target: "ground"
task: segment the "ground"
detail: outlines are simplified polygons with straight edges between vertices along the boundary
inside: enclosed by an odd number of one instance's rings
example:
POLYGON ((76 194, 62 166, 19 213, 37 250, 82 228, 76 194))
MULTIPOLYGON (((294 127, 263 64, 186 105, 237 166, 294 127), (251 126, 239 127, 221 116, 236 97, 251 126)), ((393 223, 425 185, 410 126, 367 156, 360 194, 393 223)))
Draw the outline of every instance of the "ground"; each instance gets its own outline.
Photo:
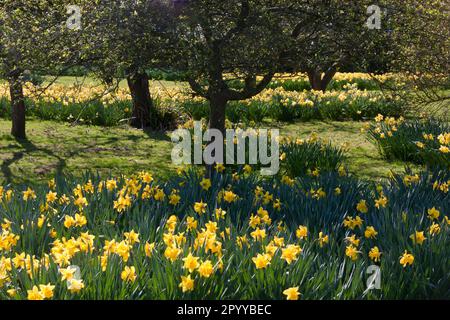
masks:
POLYGON ((282 127, 281 133, 296 137, 306 137, 315 131, 320 138, 330 140, 333 145, 340 146, 344 144, 348 145, 349 149, 346 153, 347 157, 347 165, 350 172, 364 179, 376 180, 387 177, 391 171, 396 172, 402 172, 407 165, 413 168, 417 167, 413 164, 408 164, 401 161, 388 161, 383 158, 378 151, 376 145, 369 141, 366 134, 360 131, 364 126, 364 122, 347 121, 343 122, 331 121, 328 122, 316 121, 310 122, 299 122, 282 127))
MULTIPOLYGON (((148 170, 160 177, 166 177, 176 170, 171 161, 171 153, 172 145, 168 134, 143 132, 126 126, 110 128, 91 126, 73 126, 69 124, 46 121, 32 120, 27 121, 27 130, 29 141, 17 141, 10 136, 10 121, 0 119, 0 184, 13 182, 18 183, 31 183, 47 180, 58 172, 65 172, 80 177, 86 169, 105 175, 111 174, 115 175, 135 173, 140 170, 148 170)), ((351 172, 363 178, 375 180, 388 176, 390 170, 401 172, 406 164, 399 162, 386 162, 379 154, 375 146, 367 140, 366 135, 359 130, 364 126, 364 122, 299 122, 281 126, 281 134, 297 137, 307 137, 313 132, 317 132, 319 136, 330 140, 335 146, 347 142, 349 147, 347 164, 351 172)))
POLYGON ((46 180, 57 172, 65 172, 80 177, 86 169, 105 175, 111 173, 116 175, 133 173, 143 169, 152 171, 159 176, 166 176, 172 168, 170 155, 171 145, 169 137, 163 134, 149 133, 127 127, 120 127, 110 128, 90 126, 72 126, 68 124, 45 121, 27 121, 28 141, 17 141, 10 136, 10 121, 0 120, 0 147, 2 151, 0 155, 0 182, 6 182, 29 183, 46 180))
MULTIPOLYGON (((105 175, 126 175, 141 170, 149 170, 159 177, 166 177, 175 171, 171 158, 172 145, 168 134, 143 132, 126 126, 109 128, 92 126, 71 126, 71 124, 29 119, 27 123, 28 141, 17 141, 9 135, 11 125, 10 121, 0 119, 0 184, 13 182, 20 183, 33 183, 47 180, 57 172, 69 173, 75 176, 81 176, 86 169, 105 175)), ((335 145, 346 143, 349 147, 346 164, 350 172, 363 179, 378 180, 387 177, 391 171, 402 172, 407 165, 417 169, 417 166, 399 161, 386 161, 379 153, 375 145, 368 140, 366 134, 361 132, 365 122, 345 121, 312 121, 286 124, 265 123, 266 128, 278 127, 282 135, 304 138, 315 132, 322 138, 328 139, 335 145)), ((59 77, 55 83, 67 85, 83 82, 90 85, 100 83, 93 78, 59 77)), ((432 104, 423 109, 443 116, 448 116, 449 106, 444 107, 440 104, 432 104)), ((151 81, 151 87, 170 88, 176 86, 187 86, 187 83, 167 81, 151 81)), ((126 87, 126 81, 121 81, 120 86, 126 87)), ((46 79, 51 82, 51 76, 46 79)))

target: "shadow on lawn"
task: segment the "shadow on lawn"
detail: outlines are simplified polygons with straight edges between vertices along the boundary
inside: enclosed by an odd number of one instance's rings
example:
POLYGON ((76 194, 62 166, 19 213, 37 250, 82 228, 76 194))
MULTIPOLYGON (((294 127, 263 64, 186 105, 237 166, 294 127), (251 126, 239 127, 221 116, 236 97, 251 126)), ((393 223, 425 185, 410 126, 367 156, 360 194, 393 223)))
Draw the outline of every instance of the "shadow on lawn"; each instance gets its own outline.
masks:
POLYGON ((171 142, 171 137, 170 135, 171 131, 166 132, 162 131, 157 131, 146 129, 143 130, 143 131, 148 137, 148 138, 160 141, 164 141, 171 142))
POLYGON ((11 183, 14 176, 13 175, 10 166, 16 162, 20 161, 26 154, 30 154, 33 152, 42 152, 46 154, 51 157, 55 158, 59 161, 56 166, 56 174, 58 175, 62 173, 62 171, 66 166, 66 160, 53 152, 53 151, 43 148, 38 147, 29 140, 27 139, 14 139, 20 146, 24 150, 14 152, 12 158, 4 160, 0 167, 3 175, 6 180, 6 183, 11 183))
MULTIPOLYGON (((61 155, 48 148, 38 146, 28 139, 16 139, 10 136, 8 137, 11 142, 16 142, 17 144, 11 144, 5 148, 12 149, 20 148, 20 150, 13 152, 11 157, 4 160, 0 165, 0 170, 7 184, 12 183, 16 177, 11 170, 11 166, 28 156, 34 153, 42 153, 56 160, 56 164, 52 163, 49 163, 44 167, 40 169, 45 172, 53 171, 58 176, 62 175, 64 170, 67 166, 67 160, 83 153, 97 153, 106 150, 110 150, 110 148, 105 148, 119 140, 119 137, 111 137, 99 144, 97 138, 91 139, 96 142, 83 145, 77 148, 73 148, 65 152, 61 155)), ((144 130, 145 134, 144 139, 147 137, 153 140, 171 142, 170 138, 166 133, 144 130)), ((121 137, 132 141, 132 143, 139 143, 142 138, 138 136, 129 135, 121 137)), ((36 174, 40 174, 37 170, 36 174)))

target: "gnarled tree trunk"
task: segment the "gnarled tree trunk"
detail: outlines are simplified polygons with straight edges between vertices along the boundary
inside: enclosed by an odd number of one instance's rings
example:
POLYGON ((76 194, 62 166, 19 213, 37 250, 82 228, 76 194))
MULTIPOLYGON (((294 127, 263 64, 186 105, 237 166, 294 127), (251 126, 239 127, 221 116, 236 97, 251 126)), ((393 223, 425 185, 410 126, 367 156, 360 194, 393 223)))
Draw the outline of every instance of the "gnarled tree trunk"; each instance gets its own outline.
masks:
POLYGON ((217 129, 220 130, 224 135, 225 131, 225 127, 226 111, 227 101, 224 96, 219 95, 210 99, 210 111, 209 128, 213 129, 217 129))
POLYGON ((23 89, 23 85, 19 78, 13 77, 9 82, 10 89, 11 107, 12 126, 11 133, 15 138, 25 139, 26 137, 25 122, 26 124, 26 109, 24 96, 23 89))
MULTIPOLYGON (((225 137, 225 131, 226 107, 228 102, 224 96, 219 94, 215 96, 210 99, 210 110, 209 129, 216 129, 222 132, 223 137, 225 137)), ((209 179, 212 177, 214 169, 214 165, 206 165, 206 175, 209 179)), ((213 141, 209 142, 213 144, 213 141)))
POLYGON ((150 91, 149 86, 149 79, 146 73, 137 73, 127 77, 128 84, 132 97, 133 107, 131 125, 136 128, 143 129, 149 127, 152 129, 157 129, 157 124, 156 113, 150 91))
POLYGON ((329 84, 333 78, 336 73, 336 69, 332 68, 325 72, 323 76, 322 77, 322 72, 315 70, 310 70, 307 72, 310 84, 312 89, 325 92, 329 84))

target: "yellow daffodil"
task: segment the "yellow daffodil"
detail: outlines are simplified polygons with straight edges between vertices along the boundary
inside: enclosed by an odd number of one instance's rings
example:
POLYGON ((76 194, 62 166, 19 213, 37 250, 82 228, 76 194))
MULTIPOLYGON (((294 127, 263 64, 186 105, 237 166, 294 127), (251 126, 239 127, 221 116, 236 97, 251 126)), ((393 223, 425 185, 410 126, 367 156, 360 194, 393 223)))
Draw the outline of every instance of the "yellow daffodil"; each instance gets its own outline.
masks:
POLYGON ((212 264, 210 260, 206 260, 199 265, 198 270, 197 270, 201 277, 209 278, 214 271, 213 265, 212 264))
POLYGON ((414 234, 410 235, 410 237, 415 245, 416 244, 422 245, 423 243, 426 239, 423 231, 416 231, 414 234))
POLYGON ((357 204, 356 208, 359 212, 363 213, 367 213, 368 212, 368 208, 367 205, 366 200, 359 200, 361 201, 357 204))
POLYGON ((412 265, 414 261, 414 256, 411 254, 410 254, 405 250, 403 255, 400 258, 400 264, 404 267, 406 267, 408 265, 412 265))
POLYGON ((293 263, 292 262, 297 260, 299 258, 297 257, 302 251, 302 250, 299 245, 295 245, 289 244, 291 245, 287 245, 286 248, 283 248, 281 258, 287 262, 289 264, 293 263))
POLYGON ((206 213, 207 204, 202 201, 198 202, 197 201, 194 205, 194 211, 200 215, 206 213))
POLYGON ((133 282, 135 281, 137 277, 134 266, 128 267, 129 266, 125 266, 125 267, 121 274, 121 279, 124 281, 129 282, 133 282))
POLYGON ((307 237, 308 233, 308 228, 306 226, 300 225, 296 231, 296 234, 297 238, 301 239, 305 239, 307 237))
POLYGON ((211 185, 211 180, 206 178, 203 178, 201 182, 200 181, 200 186, 201 186, 203 190, 208 191, 210 189, 211 185))
POLYGON ((369 239, 375 239, 378 233, 373 226, 369 226, 367 227, 366 228, 366 229, 364 233, 365 237, 369 239))
POLYGON ((252 260, 254 263, 257 269, 263 269, 267 267, 270 263, 271 258, 270 255, 266 254, 258 254, 257 256, 252 258, 252 260))
POLYGON ((182 259, 184 261, 184 265, 183 268, 188 270, 191 273, 195 271, 199 266, 199 259, 198 257, 194 257, 190 252, 186 257, 182 259))
POLYGON ((438 219, 440 215, 440 211, 438 210, 434 207, 430 209, 429 208, 427 212, 428 214, 428 218, 432 220, 436 220, 438 219))
POLYGON ((83 282, 83 280, 74 279, 70 279, 72 280, 68 281, 68 288, 71 293, 77 293, 81 291, 85 286, 83 282))
POLYGON ((286 300, 298 300, 300 295, 299 291, 299 287, 298 286, 296 287, 292 287, 284 290, 283 293, 285 296, 286 294, 286 300))
POLYGON ((189 274, 187 277, 183 276, 181 278, 181 282, 179 285, 180 289, 181 287, 183 293, 187 292, 195 290, 194 289, 194 281, 189 274))
POLYGON ((381 253, 379 250, 380 249, 376 246, 372 248, 371 249, 369 252, 369 258, 375 262, 379 262, 380 261, 381 253))

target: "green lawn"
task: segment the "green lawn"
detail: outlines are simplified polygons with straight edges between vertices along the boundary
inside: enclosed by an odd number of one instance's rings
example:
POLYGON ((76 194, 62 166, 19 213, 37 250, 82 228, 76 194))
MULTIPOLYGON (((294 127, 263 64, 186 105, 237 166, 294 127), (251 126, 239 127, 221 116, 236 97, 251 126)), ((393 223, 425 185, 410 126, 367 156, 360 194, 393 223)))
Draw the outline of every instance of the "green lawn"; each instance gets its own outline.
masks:
MULTIPOLYGON (((346 153, 347 157, 347 165, 350 172, 364 179, 376 180, 387 177, 391 171, 396 172, 402 172, 407 164, 400 161, 387 161, 380 155, 377 148, 372 142, 368 141, 366 133, 361 133, 361 130, 364 126, 364 122, 347 121, 343 122, 330 121, 328 122, 315 121, 311 122, 289 124, 281 128, 283 134, 287 134, 296 137, 308 137, 311 133, 316 132, 321 138, 329 140, 335 145, 339 146, 344 144, 348 145, 349 149, 346 153)), ((412 169, 417 167, 412 164, 408 164, 412 169)))
POLYGON ((79 176, 86 170, 91 170, 105 175, 111 173, 115 175, 130 174, 143 169, 150 170, 159 176, 166 176, 172 168, 171 162, 171 142, 168 136, 161 134, 149 133, 126 127, 109 128, 89 126, 71 126, 67 124, 45 121, 28 121, 27 126, 28 141, 17 141, 9 135, 10 121, 0 120, 0 182, 28 183, 48 179, 57 172, 64 172, 79 176))
MULTIPOLYGON (((47 85, 50 81, 54 81, 55 84, 69 86, 77 84, 77 85, 82 84, 90 86, 100 85, 101 83, 99 80, 89 76, 85 77, 63 76, 57 78, 55 82, 54 77, 48 76, 45 78, 47 85)), ((153 88, 163 88, 184 87, 188 84, 181 82, 170 81, 160 80, 151 80, 149 85, 153 88)), ((126 80, 122 80, 118 85, 122 88, 127 88, 128 86, 126 80)))
MULTIPOLYGON (((48 179, 57 172, 64 172, 79 176, 87 169, 105 175, 111 173, 115 175, 133 173, 139 170, 150 170, 160 177, 165 177, 174 171, 170 155, 172 146, 168 134, 147 133, 127 127, 106 128, 91 126, 72 126, 68 124, 34 120, 28 121, 27 131, 29 140, 24 142, 17 141, 9 135, 10 121, 0 120, 0 184, 4 182, 29 183, 48 179)), ((352 121, 342 122, 330 122, 313 121, 288 124, 267 123, 266 127, 279 127, 282 135, 290 135, 296 137, 307 137, 314 131, 322 138, 329 139, 334 145, 348 144, 350 148, 347 154, 347 165, 351 173, 355 174, 362 178, 376 180, 387 177, 390 171, 399 172, 403 171, 406 164, 400 161, 390 162, 383 159, 376 148, 361 130, 365 123, 352 121)), ((65 76, 57 78, 56 83, 66 85, 78 84, 95 85, 100 82, 92 77, 74 77, 65 76)), ((186 86, 185 83, 166 81, 151 81, 151 87, 167 88, 186 86)), ((120 82, 120 87, 126 87, 126 80, 120 82)), ((448 107, 440 108, 445 112, 448 107)), ((53 80, 47 76, 46 81, 53 80)))
MULTIPOLYGON (((58 172, 69 173, 80 177, 87 169, 107 176, 110 172, 114 175, 130 174, 140 170, 150 170, 158 177, 165 177, 174 172, 175 168, 171 162, 171 151, 172 145, 168 134, 148 133, 125 126, 121 127, 108 128, 91 126, 70 126, 69 124, 45 121, 30 120, 27 124, 28 141, 17 141, 10 136, 10 121, 0 120, 0 184, 12 182, 17 183, 29 183, 46 180, 58 172)), ((359 132, 364 123, 356 122, 302 122, 280 126, 281 134, 299 137, 306 137, 316 131, 320 137, 328 139, 337 145, 347 142, 350 147, 347 164, 351 172, 361 177, 375 180, 386 177, 390 170, 401 172, 404 168, 404 162, 387 162, 381 158, 375 146, 366 140, 365 134, 359 132)))

